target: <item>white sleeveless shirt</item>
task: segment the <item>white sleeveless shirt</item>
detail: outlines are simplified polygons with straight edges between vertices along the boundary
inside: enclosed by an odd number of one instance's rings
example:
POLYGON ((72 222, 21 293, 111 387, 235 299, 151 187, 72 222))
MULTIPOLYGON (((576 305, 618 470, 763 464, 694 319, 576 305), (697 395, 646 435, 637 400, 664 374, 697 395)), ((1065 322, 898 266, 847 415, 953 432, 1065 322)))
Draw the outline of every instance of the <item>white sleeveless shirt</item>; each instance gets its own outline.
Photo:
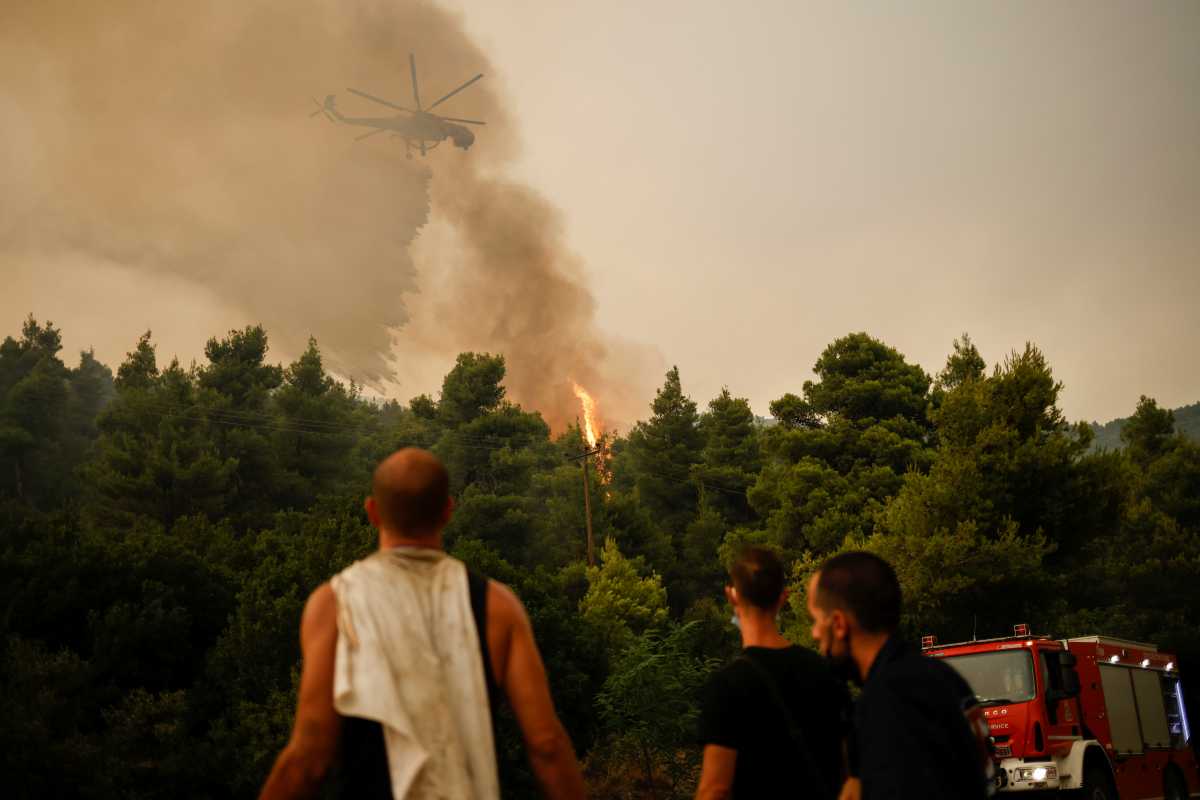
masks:
POLYGON ((477 629, 471 610, 466 565, 437 549, 403 547, 381 551, 351 565, 331 580, 338 607, 338 633, 334 681, 334 705, 339 714, 378 721, 382 724, 393 793, 395 800, 499 800, 499 789, 488 697, 477 629))

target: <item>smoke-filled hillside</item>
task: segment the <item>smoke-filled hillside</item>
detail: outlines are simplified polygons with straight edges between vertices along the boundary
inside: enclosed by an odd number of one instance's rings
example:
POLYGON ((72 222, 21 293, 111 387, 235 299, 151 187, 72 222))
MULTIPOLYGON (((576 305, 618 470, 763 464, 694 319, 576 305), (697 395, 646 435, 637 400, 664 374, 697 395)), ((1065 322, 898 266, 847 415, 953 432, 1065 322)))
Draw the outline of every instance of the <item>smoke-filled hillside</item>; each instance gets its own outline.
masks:
POLYGON ((623 346, 621 374, 614 372, 614 344, 595 327, 593 301, 577 257, 566 247, 557 210, 534 190, 504 177, 518 144, 495 68, 464 32, 461 19, 429 3, 313 0, 294 2, 167 4, 130 0, 100 5, 50 2, 6 5, 0 12, 0 119, 6 142, 0 157, 0 266, 16 288, 0 304, 10 319, 32 312, 89 332, 101 355, 115 361, 139 332, 148 328, 186 359, 201 353, 201 331, 262 321, 284 357, 297 356, 313 334, 336 371, 389 392, 415 388, 388 384, 396 375, 393 346, 410 358, 438 356, 448 363, 459 349, 487 350, 510 357, 509 394, 560 426, 575 415, 571 377, 598 391, 615 418, 633 419, 640 355, 623 346), (381 109, 343 91, 351 85, 407 102, 409 52, 415 53, 427 97, 436 97, 479 71, 489 76, 442 108, 489 122, 469 154, 447 146, 425 159, 406 160, 400 140, 353 141, 359 131, 308 118, 312 98, 336 92, 346 111, 374 115, 381 109))
MULTIPOLYGON (((1128 418, 1118 418, 1103 424, 1096 422, 1091 423, 1091 428, 1095 436, 1092 443, 1093 449, 1117 449, 1123 447, 1122 430, 1128 422, 1128 418)), ((1195 403, 1170 410, 1172 411, 1175 432, 1193 440, 1200 440, 1200 403, 1195 403)))

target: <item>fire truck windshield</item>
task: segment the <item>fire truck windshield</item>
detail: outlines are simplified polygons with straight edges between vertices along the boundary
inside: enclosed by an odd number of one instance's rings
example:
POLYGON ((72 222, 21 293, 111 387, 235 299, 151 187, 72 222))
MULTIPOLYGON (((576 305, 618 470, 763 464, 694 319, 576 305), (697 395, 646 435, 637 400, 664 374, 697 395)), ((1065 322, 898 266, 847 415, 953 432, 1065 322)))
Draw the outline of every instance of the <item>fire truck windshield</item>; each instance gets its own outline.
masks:
POLYGON ((1036 686, 1034 677, 1032 656, 1028 650, 1022 649, 969 654, 947 657, 943 659, 954 667, 973 689, 982 705, 997 705, 1031 701, 1036 695, 1036 686))

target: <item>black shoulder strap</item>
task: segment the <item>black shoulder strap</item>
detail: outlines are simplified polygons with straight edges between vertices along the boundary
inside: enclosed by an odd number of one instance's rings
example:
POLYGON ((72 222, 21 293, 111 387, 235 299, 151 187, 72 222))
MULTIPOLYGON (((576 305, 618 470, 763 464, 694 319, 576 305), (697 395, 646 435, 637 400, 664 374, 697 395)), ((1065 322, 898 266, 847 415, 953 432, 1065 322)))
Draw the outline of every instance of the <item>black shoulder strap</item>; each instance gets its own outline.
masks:
POLYGON ((808 771, 812 776, 819 797, 826 798, 833 797, 828 788, 824 775, 806 744, 804 736, 782 695, 776 682, 767 669, 744 652, 736 660, 749 664, 767 690, 772 701, 779 710, 787 728, 793 747, 802 758, 808 771))
POLYGON ((479 647, 483 664, 486 688, 493 716, 496 714, 499 695, 499 688, 492 671, 490 652, 486 633, 488 609, 487 602, 487 578, 468 569, 468 583, 469 597, 472 613, 476 627, 479 647))

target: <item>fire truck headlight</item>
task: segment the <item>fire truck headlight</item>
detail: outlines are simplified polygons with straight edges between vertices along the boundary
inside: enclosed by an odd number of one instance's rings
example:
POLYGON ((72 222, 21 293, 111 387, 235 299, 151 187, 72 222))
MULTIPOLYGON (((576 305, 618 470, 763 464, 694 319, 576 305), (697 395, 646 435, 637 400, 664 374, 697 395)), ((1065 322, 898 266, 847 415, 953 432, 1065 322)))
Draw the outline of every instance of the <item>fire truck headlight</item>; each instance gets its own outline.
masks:
POLYGON ((1057 767, 1046 767, 1040 766, 1031 768, 1018 768, 1015 772, 1015 777, 1017 781, 1025 781, 1038 783, 1057 778, 1057 767))

